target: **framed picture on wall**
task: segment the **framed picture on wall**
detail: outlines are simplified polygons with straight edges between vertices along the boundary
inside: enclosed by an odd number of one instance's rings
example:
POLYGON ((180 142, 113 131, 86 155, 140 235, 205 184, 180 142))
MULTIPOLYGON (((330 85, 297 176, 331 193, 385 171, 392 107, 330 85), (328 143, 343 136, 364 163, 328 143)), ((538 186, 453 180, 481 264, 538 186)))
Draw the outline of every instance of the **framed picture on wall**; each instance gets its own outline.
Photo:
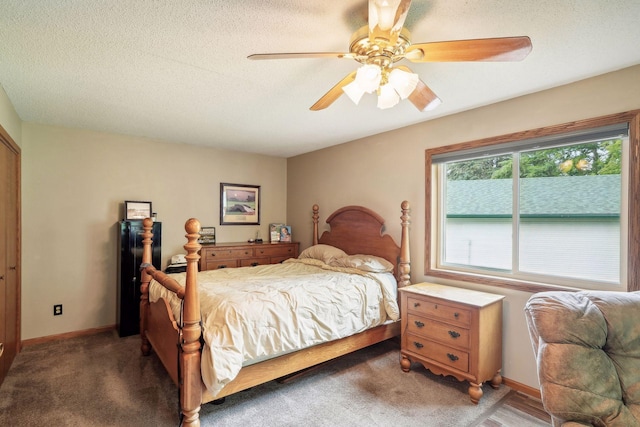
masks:
POLYGON ((220 225, 260 225, 260 186, 239 184, 220 183, 220 225))
POLYGON ((125 211, 124 220, 140 220, 152 217, 152 203, 145 201, 125 201, 125 211))

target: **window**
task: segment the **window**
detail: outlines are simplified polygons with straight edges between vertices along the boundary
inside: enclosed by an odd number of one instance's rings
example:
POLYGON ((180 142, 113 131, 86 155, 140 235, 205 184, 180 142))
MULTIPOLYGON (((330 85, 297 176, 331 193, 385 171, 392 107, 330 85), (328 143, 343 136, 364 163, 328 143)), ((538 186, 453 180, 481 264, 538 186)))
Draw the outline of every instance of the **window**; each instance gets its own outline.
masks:
POLYGON ((429 150, 426 154, 427 214, 425 275, 538 291, 553 287, 620 290, 636 289, 638 272, 631 269, 637 262, 638 198, 623 196, 637 194, 637 141, 634 137, 638 114, 623 114, 429 150))

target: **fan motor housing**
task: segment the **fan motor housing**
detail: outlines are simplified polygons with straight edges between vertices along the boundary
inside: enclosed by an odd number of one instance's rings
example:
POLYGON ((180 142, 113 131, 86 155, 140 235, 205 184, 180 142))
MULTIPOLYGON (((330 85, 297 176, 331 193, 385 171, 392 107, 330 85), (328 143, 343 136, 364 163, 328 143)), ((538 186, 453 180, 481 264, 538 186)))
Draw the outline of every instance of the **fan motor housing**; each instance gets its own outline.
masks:
POLYGON ((402 28, 395 43, 391 43, 388 39, 379 37, 372 40, 369 39, 369 26, 364 26, 354 33, 350 42, 350 51, 358 62, 365 64, 374 64, 383 67, 387 67, 391 64, 401 60, 407 48, 411 45, 410 38, 410 33, 406 28, 402 28))

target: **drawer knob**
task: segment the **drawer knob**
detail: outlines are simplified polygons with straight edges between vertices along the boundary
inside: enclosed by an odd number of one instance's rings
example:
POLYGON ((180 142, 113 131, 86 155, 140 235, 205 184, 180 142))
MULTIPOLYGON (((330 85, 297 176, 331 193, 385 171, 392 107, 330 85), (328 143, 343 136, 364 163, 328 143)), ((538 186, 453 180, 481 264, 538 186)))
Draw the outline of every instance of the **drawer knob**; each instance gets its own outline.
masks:
POLYGON ((422 343, 418 342, 414 342, 415 347, 419 349, 423 348, 425 346, 422 343))
POLYGON ((447 353, 447 356, 450 360, 455 362, 456 361, 459 359, 458 356, 455 355, 450 353, 447 353))
POLYGON ((457 319, 459 317, 459 313, 455 312, 457 313, 454 313, 454 317, 457 319))
POLYGON ((414 322, 417 327, 420 328, 424 327, 426 325, 422 322, 417 320, 414 322))
POLYGON ((420 306, 420 303, 419 302, 415 302, 414 304, 414 308, 416 308, 420 306))
POLYGON ((451 337, 455 339, 456 338, 460 337, 460 333, 459 333, 455 331, 450 331, 452 330, 448 331, 448 333, 451 337))

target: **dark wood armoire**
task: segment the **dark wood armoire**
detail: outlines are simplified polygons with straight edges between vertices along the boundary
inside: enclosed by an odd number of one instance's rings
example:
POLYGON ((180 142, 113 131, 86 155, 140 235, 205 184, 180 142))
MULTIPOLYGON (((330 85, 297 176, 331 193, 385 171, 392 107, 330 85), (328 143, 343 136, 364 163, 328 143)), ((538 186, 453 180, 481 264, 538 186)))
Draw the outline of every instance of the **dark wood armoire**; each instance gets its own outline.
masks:
MULTIPOLYGON (((140 267, 143 249, 142 240, 142 220, 129 220, 119 222, 118 233, 118 284, 117 307, 117 327, 119 335, 123 337, 139 333, 140 298, 141 293, 140 289, 141 279, 140 267)), ((162 227, 160 222, 153 222, 153 233, 152 262, 156 268, 160 269, 161 257, 161 235, 162 227)))

